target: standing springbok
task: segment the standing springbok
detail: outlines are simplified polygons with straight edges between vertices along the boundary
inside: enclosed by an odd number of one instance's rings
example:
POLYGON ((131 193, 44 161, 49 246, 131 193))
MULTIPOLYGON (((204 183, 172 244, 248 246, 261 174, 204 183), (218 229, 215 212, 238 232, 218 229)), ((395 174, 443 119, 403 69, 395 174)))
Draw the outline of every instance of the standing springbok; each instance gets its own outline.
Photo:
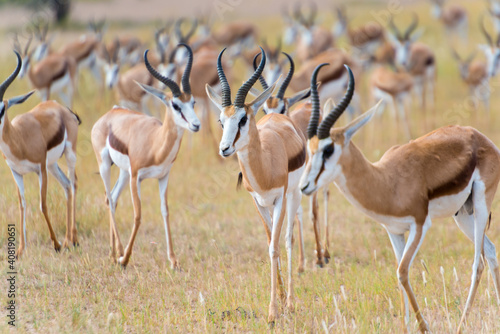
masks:
MULTIPOLYGON (((9 121, 7 110, 10 106, 22 103, 32 95, 33 91, 29 93, 0 102, 0 149, 11 171, 17 186, 20 210, 21 212, 20 225, 22 233, 17 252, 18 257, 23 253, 26 243, 26 210, 25 191, 23 178, 25 174, 33 172, 38 175, 40 187, 40 207, 46 221, 55 250, 60 252, 61 246, 52 228, 46 203, 48 181, 47 176, 47 170, 54 176, 64 189, 67 201, 67 218, 66 235, 62 247, 69 247, 72 243, 75 247, 78 243, 75 216, 77 180, 75 171, 76 157, 77 132, 80 120, 76 114, 54 101, 42 102, 30 111, 20 115, 9 121), (69 175, 69 179, 58 166, 57 162, 64 153, 69 175)), ((16 52, 18 62, 16 69, 0 86, 0 99, 2 99, 6 90, 20 72, 22 61, 20 55, 16 52)))
POLYGON ((483 104, 486 111, 489 111, 489 100, 490 96, 489 79, 486 62, 478 59, 474 59, 476 53, 474 52, 465 59, 462 59, 456 50, 452 49, 452 56, 457 62, 460 75, 465 84, 467 84, 469 91, 469 96, 472 102, 474 109, 477 110, 478 106, 478 101, 482 101, 483 104))
POLYGON ((431 48, 425 44, 416 41, 419 37, 421 33, 413 33, 418 25, 418 16, 413 12, 412 22, 402 35, 394 23, 392 16, 389 22, 389 26, 394 34, 392 40, 395 46, 395 60, 396 64, 406 69, 412 76, 414 80, 413 89, 422 110, 426 110, 427 107, 434 108, 434 92, 436 72, 435 55, 431 48))
POLYGON ((194 102, 189 81, 191 69, 189 63, 181 79, 182 91, 175 81, 163 76, 152 67, 148 60, 146 50, 144 54, 145 65, 154 78, 160 81, 170 89, 173 94, 167 94, 153 87, 138 83, 146 92, 157 98, 166 106, 166 110, 163 123, 156 119, 141 113, 121 108, 115 107, 100 118, 93 127, 91 135, 92 142, 105 188, 110 217, 110 255, 114 260, 118 251, 118 261, 124 268, 128 263, 131 255, 133 246, 141 221, 140 183, 145 179, 150 178, 158 179, 161 199, 161 209, 166 234, 167 250, 167 255, 173 269, 179 268, 179 264, 174 253, 170 231, 167 192, 169 173, 178 152, 185 128, 196 133, 199 129, 200 123, 194 111, 194 102), (134 210, 134 225, 130 239, 124 252, 116 226, 115 215, 117 201, 127 182, 130 182, 130 187, 134 210), (119 178, 113 189, 110 188, 110 170, 113 163, 120 168, 119 178))
POLYGON ((76 85, 77 64, 74 58, 53 52, 31 67, 31 61, 32 53, 29 49, 31 41, 31 36, 25 46, 23 51, 16 37, 14 48, 23 55, 23 61, 21 70, 18 77, 22 78, 27 74, 31 85, 40 92, 43 101, 49 101, 52 92, 58 93, 63 103, 71 108, 72 105, 74 92, 76 85))
MULTIPOLYGON (((289 116, 302 133, 304 137, 308 138, 307 129, 313 106, 319 108, 319 96, 317 88, 317 78, 319 71, 326 63, 318 65, 312 75, 311 87, 297 93, 291 97, 284 97, 287 88, 293 76, 295 66, 292 58, 287 53, 282 52, 288 59, 290 66, 289 70, 279 89, 277 94, 268 98, 264 104, 263 109, 265 114, 278 113, 289 116), (292 111, 290 111, 291 107, 301 100, 307 98, 310 94, 312 102, 306 102, 299 105, 292 111)), ((315 235, 316 245, 316 259, 315 263, 320 267, 329 262, 330 257, 328 249, 329 244, 328 221, 328 206, 329 192, 328 187, 323 187, 325 240, 323 246, 321 244, 321 233, 319 225, 319 216, 318 212, 319 208, 317 193, 313 194, 310 198, 310 217, 313 224, 313 230, 315 235)), ((302 209, 300 206, 297 216, 299 231, 299 272, 303 272, 305 263, 304 246, 302 228, 302 209)), ((267 80, 261 75, 259 79, 264 91, 268 88, 267 80)), ((257 96, 261 94, 252 88, 251 93, 257 96)), ((254 57, 254 68, 257 69, 256 61, 259 54, 254 57)))
POLYGON ((315 140, 310 140, 308 148, 312 156, 307 165, 305 175, 301 181, 301 189, 304 194, 311 194, 317 189, 333 181, 349 201, 364 213, 378 222, 387 230, 398 264, 397 274, 402 296, 402 310, 405 315, 406 330, 409 324, 408 298, 416 315, 421 333, 429 332, 429 327, 420 310, 409 280, 409 273, 411 265, 433 218, 453 216, 460 229, 474 242, 475 250, 471 286, 463 314, 458 329, 463 325, 472 305, 484 266, 481 260, 481 253, 485 255, 492 274, 498 300, 500 304, 500 276, 495 247, 484 233, 489 220, 491 206, 500 178, 500 151, 491 141, 478 131, 470 127, 452 126, 440 128, 409 143, 389 149, 377 163, 370 163, 351 140, 356 131, 368 122, 377 111, 380 103, 344 127, 331 129, 348 105, 354 90, 354 82, 351 75, 351 82, 344 98, 332 113, 327 116, 318 127, 317 116, 311 119, 310 127, 317 128, 315 140), (409 230, 409 235, 405 241, 405 233, 409 230))
POLYGON ((479 47, 485 55, 487 63, 487 70, 489 78, 496 76, 497 71, 500 63, 500 32, 496 34, 495 42, 484 26, 484 15, 480 19, 479 24, 481 31, 486 39, 488 44, 480 44, 479 47))
POLYGON ((432 4, 432 13, 435 18, 440 20, 443 24, 446 30, 447 36, 457 35, 459 41, 463 42, 467 42, 468 32, 468 21, 467 12, 463 6, 453 3, 445 6, 445 0, 431 0, 432 4))
POLYGON ((252 76, 241 86, 236 95, 234 103, 231 103, 230 88, 222 67, 221 59, 225 49, 219 54, 217 65, 222 92, 222 96, 215 92, 211 86, 206 86, 208 96, 220 110, 220 122, 223 128, 223 133, 220 145, 220 156, 227 157, 237 154, 243 177, 243 185, 251 194, 260 217, 264 225, 268 239, 271 264, 271 296, 268 321, 273 324, 278 315, 276 295, 279 266, 279 241, 281 230, 286 212, 287 220, 286 246, 288 258, 288 290, 286 305, 289 311, 294 310, 292 275, 292 243, 294 218, 300 205, 301 195, 298 185, 305 166, 306 158, 305 138, 288 116, 273 113, 266 115, 256 124, 255 115, 264 102, 268 99, 277 84, 275 82, 251 103, 245 103, 245 99, 249 91, 261 75, 267 58, 264 51, 261 47, 262 56, 259 66, 252 76))

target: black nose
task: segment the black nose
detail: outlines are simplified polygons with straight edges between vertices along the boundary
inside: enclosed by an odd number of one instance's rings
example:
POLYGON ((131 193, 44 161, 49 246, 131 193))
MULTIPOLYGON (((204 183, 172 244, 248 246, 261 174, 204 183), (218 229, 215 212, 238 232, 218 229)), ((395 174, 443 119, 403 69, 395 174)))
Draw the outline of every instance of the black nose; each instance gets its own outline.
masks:
POLYGON ((200 125, 193 125, 193 131, 197 132, 200 128, 200 125))

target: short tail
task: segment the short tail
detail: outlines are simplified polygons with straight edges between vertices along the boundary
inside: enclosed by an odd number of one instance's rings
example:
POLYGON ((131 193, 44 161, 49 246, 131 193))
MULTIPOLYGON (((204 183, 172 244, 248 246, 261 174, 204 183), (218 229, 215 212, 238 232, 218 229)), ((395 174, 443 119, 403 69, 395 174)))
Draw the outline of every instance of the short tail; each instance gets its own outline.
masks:
POLYGON ((239 172, 238 176, 237 187, 236 185, 236 190, 240 190, 241 189, 242 179, 243 175, 242 177, 242 172, 239 172))
POLYGON ((80 124, 82 123, 80 117, 68 107, 66 108, 75 116, 77 121, 78 121, 78 125, 82 125, 80 124))

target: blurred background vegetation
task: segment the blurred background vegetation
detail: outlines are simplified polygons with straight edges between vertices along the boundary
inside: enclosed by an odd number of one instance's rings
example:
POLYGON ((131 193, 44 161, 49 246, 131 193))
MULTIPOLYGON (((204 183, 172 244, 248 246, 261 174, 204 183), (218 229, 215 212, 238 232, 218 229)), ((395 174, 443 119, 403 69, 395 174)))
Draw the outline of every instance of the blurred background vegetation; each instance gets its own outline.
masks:
POLYGON ((25 6, 36 12, 40 10, 48 9, 52 11, 55 22, 60 23, 64 22, 68 16, 71 8, 71 0, 0 0, 0 5, 10 4, 19 5, 25 6))

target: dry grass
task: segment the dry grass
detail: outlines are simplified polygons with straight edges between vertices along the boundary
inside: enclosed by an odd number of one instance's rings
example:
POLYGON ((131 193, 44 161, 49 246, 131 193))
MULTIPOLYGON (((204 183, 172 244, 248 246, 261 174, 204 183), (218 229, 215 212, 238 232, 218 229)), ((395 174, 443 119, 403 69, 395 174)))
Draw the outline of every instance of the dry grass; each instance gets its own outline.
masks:
MULTIPOLYGON (((80 247, 57 254, 51 247, 46 226, 38 209, 38 187, 35 175, 26 176, 28 211, 27 219, 28 241, 26 253, 18 263, 18 331, 23 332, 60 333, 93 332, 191 332, 264 332, 268 330, 267 315, 270 280, 269 260, 264 230, 247 193, 234 191, 239 167, 233 158, 220 163, 199 134, 194 135, 190 151, 187 135, 171 174, 169 197, 174 248, 184 270, 172 272, 169 267, 156 182, 149 180, 142 183, 143 219, 129 267, 124 270, 110 262, 108 255, 108 219, 103 190, 89 138, 91 126, 114 103, 113 96, 89 86, 90 77, 85 74, 80 83, 80 96, 76 98, 74 109, 83 118, 79 138, 77 218, 80 247)), ((296 313, 280 315, 275 332, 401 333, 401 321, 394 255, 385 230, 358 212, 332 186, 329 221, 333 233, 331 249, 333 261, 321 270, 313 266, 313 234, 308 218, 305 225, 307 268, 303 275, 295 275, 296 313)), ((415 261, 411 274, 411 281, 424 315, 435 333, 452 333, 459 321, 469 286, 473 252, 473 246, 450 219, 435 221, 415 261), (445 268, 443 278, 439 267, 445 268)), ((495 106, 500 102, 498 77, 493 80, 492 112, 489 119, 481 112, 477 118, 466 111, 466 88, 460 83, 439 25, 426 19, 427 33, 422 39, 435 47, 439 63, 437 111, 431 118, 437 126, 454 123, 475 126, 500 146, 500 119, 495 106)), ((497 304, 491 277, 485 271, 466 331, 468 333, 500 333, 500 308, 497 304)), ((371 160, 375 160, 389 147, 397 143, 390 139, 394 126, 391 120, 387 117, 362 131, 354 140, 371 160)), ((19 216, 15 186, 7 166, 3 162, 0 166, 2 185, 0 197, 0 245, 5 245, 7 223, 17 222, 19 216)), ((49 209, 57 235, 62 239, 65 231, 65 211, 62 190, 50 178, 49 193, 49 209)), ((125 191, 118 206, 119 228, 123 242, 128 240, 133 221, 130 197, 125 191)), ((493 204, 493 221, 487 234, 500 247, 499 199, 493 204)), ((421 113, 414 108, 412 118, 413 135, 424 135, 421 113)), ((16 81, 6 95, 12 96, 28 90, 26 81, 16 81)), ((9 112, 10 118, 37 104, 35 96, 21 107, 14 107, 9 112)), ((14 65, 11 55, 2 67, 0 77, 4 78, 14 65)), ((5 278, 0 279, 0 300, 3 306, 7 299, 5 278)), ((6 273, 6 251, 4 246, 0 254, 0 273, 6 273)), ((360 12, 354 23, 369 19, 369 12, 360 12)), ((427 5, 416 8, 421 17, 428 16, 427 5)), ((474 43, 482 40, 475 28, 470 37, 474 43)), ((2 316, 0 331, 7 331, 6 318, 2 316)), ((263 27, 277 25, 264 18, 263 27)), ((148 28, 141 28, 141 34, 147 35, 148 28)), ((412 330, 417 329, 412 313, 412 330)))

